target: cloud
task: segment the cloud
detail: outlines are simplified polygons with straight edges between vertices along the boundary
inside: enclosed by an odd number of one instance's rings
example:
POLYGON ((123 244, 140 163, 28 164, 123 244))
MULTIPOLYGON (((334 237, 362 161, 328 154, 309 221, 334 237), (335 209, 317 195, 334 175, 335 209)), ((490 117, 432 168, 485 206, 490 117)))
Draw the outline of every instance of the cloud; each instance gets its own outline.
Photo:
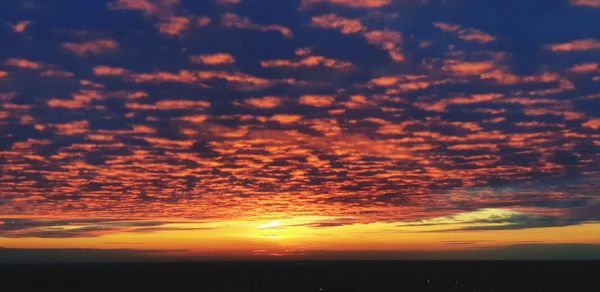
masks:
POLYGON ((179 0, 117 0, 116 2, 109 4, 109 8, 117 10, 135 10, 143 12, 146 16, 161 16, 167 14, 172 14, 173 10, 179 5, 179 0))
POLYGON ((123 68, 106 66, 96 66, 93 70, 95 75, 109 77, 117 77, 127 82, 137 83, 141 84, 148 83, 158 84, 163 83, 171 83, 194 84, 203 87, 209 87, 213 85, 218 86, 222 86, 223 81, 233 88, 240 90, 256 90, 272 86, 279 83, 285 83, 290 80, 274 80, 263 78, 240 72, 218 71, 209 71, 181 70, 177 72, 164 72, 164 71, 144 73, 135 73, 123 68))
POLYGON ((161 111, 184 110, 202 110, 210 107, 211 103, 207 101, 185 100, 161 100, 153 104, 145 104, 133 102, 125 104, 126 108, 133 110, 142 110, 161 111))
POLYGON ((546 48, 551 51, 560 53, 565 52, 579 52, 595 50, 600 50, 600 40, 596 39, 580 39, 569 42, 547 45, 546 48))
POLYGON ((442 112, 447 111, 447 107, 453 105, 460 105, 473 104, 497 101, 504 97, 502 94, 476 94, 471 96, 465 97, 456 97, 444 99, 438 101, 432 104, 428 104, 416 103, 415 105, 424 109, 430 111, 442 112))
POLYGON ((591 119, 582 124, 584 127, 589 128, 595 130, 600 130, 600 119, 591 119))
POLYGON ((339 31, 344 34, 353 34, 361 32, 366 30, 367 28, 362 24, 360 20, 355 19, 351 19, 340 17, 334 14, 324 14, 326 15, 315 16, 311 18, 311 25, 315 27, 323 28, 328 29, 334 29, 339 31))
POLYGON ((577 224, 577 222, 565 218, 524 213, 516 211, 499 209, 481 209, 475 211, 448 216, 400 224, 399 226, 437 226, 438 228, 433 231, 426 232, 447 232, 473 230, 508 230, 547 227, 563 226, 577 224), (456 228, 451 226, 464 226, 456 228), (446 229, 448 225, 450 228, 446 229))
POLYGON ((93 71, 96 76, 125 76, 129 74, 129 71, 123 68, 118 67, 102 66, 97 66, 93 68, 93 71))
POLYGON ((216 3, 220 5, 236 5, 241 3, 243 1, 241 0, 215 0, 216 3))
POLYGON ((259 24, 255 23, 248 18, 239 16, 239 15, 232 13, 224 13, 221 18, 221 23, 223 27, 228 28, 243 29, 248 30, 252 30, 264 32, 278 32, 283 36, 287 38, 292 38, 293 34, 291 30, 285 26, 272 24, 270 25, 259 24))
POLYGON ((302 118, 302 116, 298 115, 278 114, 271 116, 270 120, 283 124, 293 124, 299 122, 302 118))
POLYGON ((181 34, 181 33, 189 28, 190 20, 189 18, 181 16, 174 16, 158 23, 157 24, 160 33, 167 35, 176 36, 181 34))
POLYGON ((355 8, 379 8, 387 6, 393 2, 390 0, 302 0, 301 7, 306 8, 315 5, 321 4, 325 4, 355 8))
POLYGON ((31 21, 27 20, 23 20, 25 21, 21 21, 12 26, 13 32, 18 33, 23 33, 31 23, 31 21))
POLYGON ((103 54, 107 52, 115 51, 119 49, 119 43, 112 39, 109 38, 105 39, 101 39, 79 43, 65 43, 61 46, 66 50, 69 51, 79 56, 94 55, 99 55, 103 54))
POLYGON ((583 6, 596 8, 600 8, 600 0, 570 0, 570 2, 572 5, 579 6, 583 6))
POLYGON ((379 46, 381 48, 387 51, 390 57, 393 60, 397 62, 402 62, 406 59, 404 55, 399 47, 402 42, 402 34, 399 32, 387 30, 376 30, 372 31, 364 32, 364 36, 368 43, 379 46))
POLYGON ((8 77, 8 72, 0 70, 0 79, 8 77))
POLYGON ((495 37, 476 29, 472 28, 463 28, 462 26, 455 24, 440 22, 435 22, 434 26, 445 32, 453 33, 459 38, 466 41, 475 42, 483 44, 489 43, 495 41, 495 37))
POLYGON ((303 105, 306 105, 314 107, 327 107, 332 105, 335 100, 335 96, 325 95, 304 95, 299 98, 299 103, 303 105))
POLYGON ((33 70, 37 70, 43 68, 44 66, 43 64, 25 59, 19 58, 11 58, 7 60, 4 63, 5 66, 13 67, 23 69, 33 70))
MULTIPOLYGON (((151 232, 158 230, 188 230, 188 226, 177 227, 169 225, 176 222, 169 222, 149 220, 133 220, 111 219, 62 219, 58 220, 46 219, 1 218, 0 221, 0 237, 11 238, 71 238, 96 237, 108 234, 126 232, 134 233, 138 232, 142 233, 151 232)), ((196 230, 201 230, 206 228, 197 227, 196 230)))
POLYGON ((179 36, 185 31, 189 29, 191 25, 198 27, 206 27, 210 22, 210 18, 204 16, 184 15, 179 12, 180 0, 117 0, 117 1, 109 4, 109 8, 115 10, 133 10, 142 12, 147 17, 155 20, 159 33, 169 36, 179 36))
POLYGON ((577 74, 582 74, 593 73, 598 72, 600 68, 600 64, 596 63, 581 63, 583 64, 578 64, 570 68, 569 67, 569 72, 577 74))
POLYGON ((65 136, 72 136, 85 134, 89 132, 89 122, 86 120, 82 120, 76 121, 66 123, 54 124, 50 127, 54 128, 57 134, 65 136))
POLYGON ((262 67, 267 68, 289 68, 293 69, 304 68, 310 68, 319 67, 335 69, 342 70, 347 70, 353 68, 353 64, 349 62, 325 57, 323 56, 308 56, 297 61, 281 59, 279 60, 262 60, 260 63, 262 67))
POLYGON ((442 70, 452 74, 455 74, 460 76, 479 75, 488 72, 497 67, 495 61, 485 61, 467 62, 459 60, 445 60, 443 65, 442 70))
POLYGON ((266 97, 256 98, 251 98, 243 100, 242 102, 238 102, 238 104, 243 104, 250 107, 261 109, 270 109, 275 108, 281 105, 282 103, 282 98, 274 96, 264 96, 266 97))
POLYGON ((66 71, 50 69, 42 72, 41 72, 40 76, 44 77, 59 78, 69 78, 74 77, 74 73, 66 71))
POLYGON ((196 124, 200 124, 205 122, 208 118, 208 116, 206 115, 191 115, 189 116, 184 116, 179 118, 180 120, 191 123, 196 124))
POLYGON ((235 63, 235 59, 232 55, 225 53, 214 53, 216 54, 198 55, 190 56, 189 58, 192 63, 194 63, 214 66, 223 65, 229 65, 235 63))
POLYGON ((381 30, 376 30, 368 31, 367 27, 364 26, 360 20, 340 17, 334 14, 326 14, 324 15, 312 17, 311 22, 312 26, 321 28, 338 30, 341 34, 354 34, 361 33, 367 42, 387 51, 390 57, 393 60, 397 62, 403 62, 405 57, 400 48, 402 41, 402 35, 400 32, 392 31, 387 29, 381 30))

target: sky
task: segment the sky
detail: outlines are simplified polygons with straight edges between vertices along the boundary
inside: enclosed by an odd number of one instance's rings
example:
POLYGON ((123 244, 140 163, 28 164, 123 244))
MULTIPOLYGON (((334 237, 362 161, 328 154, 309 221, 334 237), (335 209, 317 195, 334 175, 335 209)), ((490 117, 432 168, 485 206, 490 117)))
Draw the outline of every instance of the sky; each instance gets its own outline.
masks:
POLYGON ((55 252, 52 260, 65 260, 96 252, 94 261, 132 258, 173 259, 432 259, 513 259, 600 258, 600 0, 208 0, 200 1, 182 0, 4 0, 0 7, 0 253, 29 256, 55 252))

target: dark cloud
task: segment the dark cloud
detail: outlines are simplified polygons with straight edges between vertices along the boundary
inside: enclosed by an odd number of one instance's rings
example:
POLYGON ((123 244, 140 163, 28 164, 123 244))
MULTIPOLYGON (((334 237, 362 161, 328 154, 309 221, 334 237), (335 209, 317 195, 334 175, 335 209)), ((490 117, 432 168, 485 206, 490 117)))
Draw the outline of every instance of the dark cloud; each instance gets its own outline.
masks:
POLYGON ((358 217, 352 220, 315 222, 311 228, 379 221, 425 222, 429 219, 488 209, 520 210, 516 216, 472 221, 470 229, 489 230, 565 226, 598 221, 598 177, 600 173, 599 49, 596 1, 552 1, 542 4, 531 1, 428 1, 346 0, 258 1, 252 4, 234 1, 116 0, 81 4, 33 1, 29 9, 10 1, 0 4, 0 17, 6 24, 0 31, 5 44, 0 52, 0 214, 16 218, 138 218, 142 221, 5 219, 0 227, 3 237, 83 237, 115 232, 147 232, 165 230, 168 223, 154 217, 224 220, 276 214, 358 217))

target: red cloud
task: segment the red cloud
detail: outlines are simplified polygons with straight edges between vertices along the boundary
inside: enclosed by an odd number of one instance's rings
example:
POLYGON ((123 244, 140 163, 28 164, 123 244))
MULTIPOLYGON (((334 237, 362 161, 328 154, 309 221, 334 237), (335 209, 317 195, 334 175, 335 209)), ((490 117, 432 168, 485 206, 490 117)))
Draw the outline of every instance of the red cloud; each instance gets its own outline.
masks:
POLYGON ((599 68, 600 70, 600 65, 597 63, 582 63, 584 64, 579 64, 572 67, 568 70, 572 73, 581 74, 598 72, 599 68))
POLYGON ((402 62, 406 59, 399 47, 402 42, 402 33, 398 32, 386 30, 377 30, 364 33, 365 40, 370 43, 378 46, 387 51, 392 59, 397 62, 402 62))
POLYGON ((248 18, 239 16, 239 15, 232 13, 227 13, 222 15, 222 25, 227 28, 231 28, 253 30, 265 32, 272 31, 279 33, 285 37, 290 38, 294 36, 290 29, 284 26, 278 25, 269 25, 257 24, 253 22, 248 18))
POLYGON ((243 103, 247 106, 262 109, 269 109, 274 108, 279 106, 283 103, 282 102, 281 98, 274 96, 264 96, 266 97, 258 98, 252 98, 244 100, 243 103))
POLYGON ((68 123, 58 124, 53 124, 52 126, 56 131, 58 135, 72 136, 85 134, 89 132, 89 128, 88 130, 89 125, 88 121, 84 120, 80 120, 82 121, 77 121, 68 123))
POLYGON ((156 26, 161 34, 172 36, 176 36, 181 35, 182 32, 189 29, 190 25, 197 27, 202 27, 207 26, 210 22, 210 18, 206 17, 198 17, 181 15, 177 11, 181 0, 116 0, 118 1, 108 6, 111 8, 117 10, 134 10, 141 11, 146 17, 156 19, 157 21, 156 26))
POLYGON ((578 6, 584 6, 596 8, 600 8, 600 0, 572 0, 569 2, 573 5, 578 6))
POLYGON ((179 35, 185 30, 189 28, 190 20, 189 18, 181 16, 172 16, 163 21, 159 22, 157 25, 160 33, 173 36, 179 35))
POLYGON ((93 70, 95 75, 98 76, 124 76, 130 73, 129 72, 129 71, 123 68, 118 67, 102 66, 95 66, 93 70))
POLYGON ((40 75, 44 77, 61 78, 69 78, 74 76, 74 73, 66 71, 50 69, 49 70, 43 71, 40 75))
POLYGON ((130 103, 125 104, 127 108, 133 110, 139 110, 160 111, 183 110, 188 110, 197 109, 202 110, 210 107, 210 102, 204 101, 180 100, 162 100, 152 104, 130 103))
POLYGON ((220 5, 231 5, 240 4, 241 2, 241 0, 216 0, 216 3, 220 5))
POLYGON ((298 122, 302 119, 302 116, 298 115, 280 114, 276 114, 271 117, 270 120, 283 124, 292 124, 298 122))
POLYGON ((349 69, 353 67, 352 63, 329 58, 322 56, 309 56, 298 61, 284 60, 264 60, 260 62, 262 67, 269 68, 303 68, 322 67, 336 69, 349 69))
POLYGON ((360 20, 344 18, 338 16, 334 14, 325 14, 327 15, 316 16, 312 17, 311 21, 311 25, 317 27, 329 29, 334 29, 339 31, 344 34, 354 34, 366 30, 366 27, 362 24, 360 20))
POLYGON ((445 32, 449 32, 455 34, 459 38, 466 41, 477 42, 483 44, 493 42, 495 39, 495 37, 476 29, 472 28, 464 28, 459 25, 441 22, 437 22, 433 25, 445 32))
POLYGON ((190 56, 190 61, 194 63, 208 65, 226 65, 233 64, 235 63, 235 59, 232 55, 225 53, 214 53, 216 54, 200 55, 190 56))
POLYGON ((179 0, 118 0, 109 6, 110 8, 118 10, 136 10, 140 11, 149 16, 157 16, 165 14, 171 14, 174 9, 179 5, 179 0))
POLYGON ((591 119, 582 124, 584 127, 589 128, 595 130, 600 130, 600 119, 591 119))
POLYGON ((315 107, 327 107, 332 105, 335 100, 335 96, 325 95, 304 95, 300 97, 299 102, 300 104, 315 107))
POLYGON ((600 40, 596 39, 581 39, 565 43, 553 44, 545 46, 547 49, 553 52, 577 52, 595 50, 600 50, 600 40))
POLYGON ((22 21, 21 21, 12 26, 12 28, 15 33, 23 33, 31 23, 30 21, 26 20, 22 21))
POLYGON ((25 59, 17 58, 11 58, 7 60, 3 63, 7 66, 14 67, 22 69, 37 70, 42 68, 43 64, 25 59))
POLYGON ((318 4, 328 4, 333 5, 344 6, 354 8, 377 8, 386 6, 390 4, 392 0, 302 0, 301 7, 307 7, 318 4))
POLYGON ((94 55, 100 55, 111 51, 115 51, 119 49, 119 43, 112 39, 101 39, 80 43, 66 43, 62 45, 63 48, 79 56, 94 55))
POLYGON ((0 70, 0 78, 6 78, 8 75, 9 74, 5 71, 0 70))

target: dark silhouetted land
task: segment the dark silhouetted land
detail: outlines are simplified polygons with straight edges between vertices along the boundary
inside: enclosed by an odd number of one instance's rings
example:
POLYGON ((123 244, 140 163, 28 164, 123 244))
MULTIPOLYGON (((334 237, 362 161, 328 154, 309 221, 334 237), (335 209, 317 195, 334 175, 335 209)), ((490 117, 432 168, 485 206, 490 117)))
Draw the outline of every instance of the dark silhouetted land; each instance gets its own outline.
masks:
POLYGON ((384 261, 374 262, 364 261, 322 262, 238 262, 98 264, 25 264, 0 266, 0 280, 4 291, 200 291, 344 291, 508 291, 600 291, 600 262, 594 261, 497 261, 445 262, 423 261, 416 262, 400 261, 384 261))

